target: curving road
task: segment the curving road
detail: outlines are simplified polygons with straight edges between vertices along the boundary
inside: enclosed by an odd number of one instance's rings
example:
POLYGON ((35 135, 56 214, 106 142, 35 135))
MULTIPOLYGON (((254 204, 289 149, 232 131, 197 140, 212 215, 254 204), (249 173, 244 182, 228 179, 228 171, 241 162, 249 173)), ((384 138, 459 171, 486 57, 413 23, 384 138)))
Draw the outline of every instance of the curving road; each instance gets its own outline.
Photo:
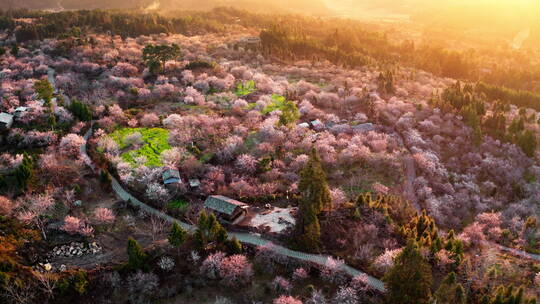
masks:
MULTIPOLYGON (((330 256, 317 254, 311 254, 292 250, 272 242, 252 233, 228 232, 229 237, 236 237, 240 242, 257 246, 267 246, 276 253, 296 259, 313 263, 324 266, 330 256)), ((114 191, 122 200, 130 203, 142 209, 148 213, 161 218, 171 223, 175 222, 188 231, 194 231, 196 227, 172 217, 140 201, 123 188, 116 178, 111 177, 111 184, 114 191)), ((347 265, 343 264, 341 269, 351 276, 366 275, 368 279, 368 284, 373 288, 381 292, 386 292, 384 282, 363 272, 353 268, 347 265)), ((85 141, 80 150, 81 156, 86 164, 95 172, 96 168, 87 153, 87 146, 85 141)), ((84 136, 84 140, 88 141, 92 134, 92 128, 91 126, 84 136)))

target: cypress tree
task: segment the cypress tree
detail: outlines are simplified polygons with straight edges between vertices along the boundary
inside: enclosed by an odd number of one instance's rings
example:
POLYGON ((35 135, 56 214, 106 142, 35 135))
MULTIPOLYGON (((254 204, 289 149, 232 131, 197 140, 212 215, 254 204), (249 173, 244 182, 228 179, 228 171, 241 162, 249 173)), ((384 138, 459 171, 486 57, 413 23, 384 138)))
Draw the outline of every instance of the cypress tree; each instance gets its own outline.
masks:
POLYGON ((199 216, 196 232, 195 230, 194 237, 196 242, 200 249, 205 249, 208 244, 214 242, 216 246, 224 245, 228 238, 227 231, 223 227, 218 221, 214 214, 207 215, 205 211, 202 211, 199 216))
POLYGON ((428 304, 431 297, 431 291, 432 279, 431 268, 420 253, 417 243, 413 240, 409 240, 407 245, 399 255, 395 259, 394 267, 386 273, 383 279, 386 283, 388 290, 387 297, 388 303, 397 304, 428 304))
POLYGON ((171 245, 178 248, 186 241, 187 237, 187 232, 176 222, 174 222, 170 232, 168 236, 168 240, 171 245))
POLYGON ((302 201, 311 205, 313 205, 313 210, 317 216, 323 209, 331 206, 331 198, 326 176, 326 174, 322 166, 320 158, 315 149, 313 148, 308 162, 301 172, 300 175, 299 190, 302 196, 302 201))
POLYGON ((148 259, 148 256, 141 247, 136 240, 129 236, 128 241, 127 250, 128 258, 128 262, 127 266, 131 269, 147 269, 146 263, 148 259))
POLYGON ((229 255, 230 254, 241 254, 243 250, 243 248, 241 244, 237 238, 235 237, 234 237, 226 243, 229 255))
POLYGON ((54 89, 50 83, 47 79, 37 81, 34 85, 34 89, 40 98, 44 100, 46 105, 50 105, 54 91, 54 89))
POLYGON ((17 187, 21 190, 25 190, 27 188, 28 182, 31 179, 33 175, 33 161, 26 152, 25 154, 24 152, 23 160, 20 166, 14 171, 14 175, 17 183, 17 187))
POLYGON ((323 209, 330 206, 331 202, 329 189, 324 171, 319 157, 315 149, 312 149, 310 158, 300 175, 299 189, 302 196, 299 208, 299 217, 296 226, 297 234, 296 245, 303 249, 316 250, 320 244, 320 226, 318 216, 323 209))

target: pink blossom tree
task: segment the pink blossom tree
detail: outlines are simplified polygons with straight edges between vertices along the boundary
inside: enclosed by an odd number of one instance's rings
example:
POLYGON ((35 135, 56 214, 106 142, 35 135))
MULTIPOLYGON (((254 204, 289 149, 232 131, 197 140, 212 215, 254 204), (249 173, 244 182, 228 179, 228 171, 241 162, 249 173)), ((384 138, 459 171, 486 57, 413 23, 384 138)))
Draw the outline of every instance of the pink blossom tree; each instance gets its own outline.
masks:
POLYGON ((0 196, 0 214, 6 216, 10 216, 14 208, 14 205, 12 201, 6 197, 4 196, 0 196))
POLYGON ((141 125, 147 127, 155 126, 159 124, 160 120, 158 116, 154 113, 147 113, 149 114, 144 114, 142 118, 140 120, 141 125))
POLYGON ((245 255, 232 255, 232 256, 224 258, 221 263, 219 271, 220 276, 222 279, 222 283, 227 286, 238 286, 247 284, 250 281, 254 274, 252 266, 245 255))
POLYGON ((276 276, 272 282, 272 286, 275 291, 279 293, 289 293, 293 287, 291 282, 283 277, 281 276, 276 276))
POLYGON ((44 239, 46 239, 45 226, 48 220, 47 215, 49 215, 55 202, 51 194, 47 192, 48 193, 36 194, 27 194, 26 196, 22 197, 17 200, 17 210, 16 217, 23 222, 29 224, 34 224, 42 233, 44 239))
POLYGON ((79 155, 81 146, 83 146, 86 142, 82 136, 75 134, 68 134, 62 138, 58 147, 60 152, 61 153, 67 156, 74 157, 78 156, 79 155))
POLYGON ((283 295, 273 300, 273 304, 302 304, 302 301, 297 298, 291 296, 283 295))
POLYGON ((113 212, 109 209, 100 207, 101 208, 96 208, 94 211, 94 219, 96 223, 101 224, 110 224, 114 222, 115 220, 115 216, 113 212))
POLYGON ((69 234, 73 235, 78 234, 85 236, 89 236, 93 235, 93 228, 86 223, 82 220, 76 217, 70 216, 69 215, 64 218, 64 223, 61 228, 61 229, 69 234))
POLYGON ((205 277, 211 279, 218 279, 220 276, 220 271, 222 263, 225 258, 225 253, 221 252, 215 252, 217 253, 210 254, 202 263, 199 272, 205 277))

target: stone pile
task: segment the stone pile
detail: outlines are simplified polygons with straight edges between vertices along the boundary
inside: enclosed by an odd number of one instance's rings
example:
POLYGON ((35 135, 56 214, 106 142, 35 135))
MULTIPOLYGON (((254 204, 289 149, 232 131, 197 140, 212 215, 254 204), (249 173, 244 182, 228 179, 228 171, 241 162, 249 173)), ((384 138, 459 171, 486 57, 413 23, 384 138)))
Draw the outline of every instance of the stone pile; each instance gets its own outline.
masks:
POLYGON ((58 246, 54 247, 50 253, 50 257, 72 257, 85 255, 92 254, 97 254, 102 251, 102 247, 95 242, 87 243, 88 244, 77 242, 71 242, 73 243, 58 246))

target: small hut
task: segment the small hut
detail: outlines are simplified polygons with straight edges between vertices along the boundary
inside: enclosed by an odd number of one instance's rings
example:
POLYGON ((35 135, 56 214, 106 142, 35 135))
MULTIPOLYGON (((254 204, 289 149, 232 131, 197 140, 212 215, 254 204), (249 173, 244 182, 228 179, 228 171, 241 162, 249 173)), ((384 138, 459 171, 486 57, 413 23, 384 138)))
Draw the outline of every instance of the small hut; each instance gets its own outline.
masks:
POLYGON ((13 123, 13 115, 10 115, 12 114, 2 112, 1 114, 0 112, 0 130, 5 129, 10 129, 13 123))
POLYGON ((239 201, 224 196, 218 195, 208 196, 204 204, 205 208, 215 213, 218 218, 228 223, 233 223, 237 222, 243 218, 247 213, 248 205, 239 201))
POLYGON ((168 169, 163 172, 162 177, 163 183, 166 185, 172 185, 181 184, 182 182, 181 180, 179 171, 175 169, 168 169))

